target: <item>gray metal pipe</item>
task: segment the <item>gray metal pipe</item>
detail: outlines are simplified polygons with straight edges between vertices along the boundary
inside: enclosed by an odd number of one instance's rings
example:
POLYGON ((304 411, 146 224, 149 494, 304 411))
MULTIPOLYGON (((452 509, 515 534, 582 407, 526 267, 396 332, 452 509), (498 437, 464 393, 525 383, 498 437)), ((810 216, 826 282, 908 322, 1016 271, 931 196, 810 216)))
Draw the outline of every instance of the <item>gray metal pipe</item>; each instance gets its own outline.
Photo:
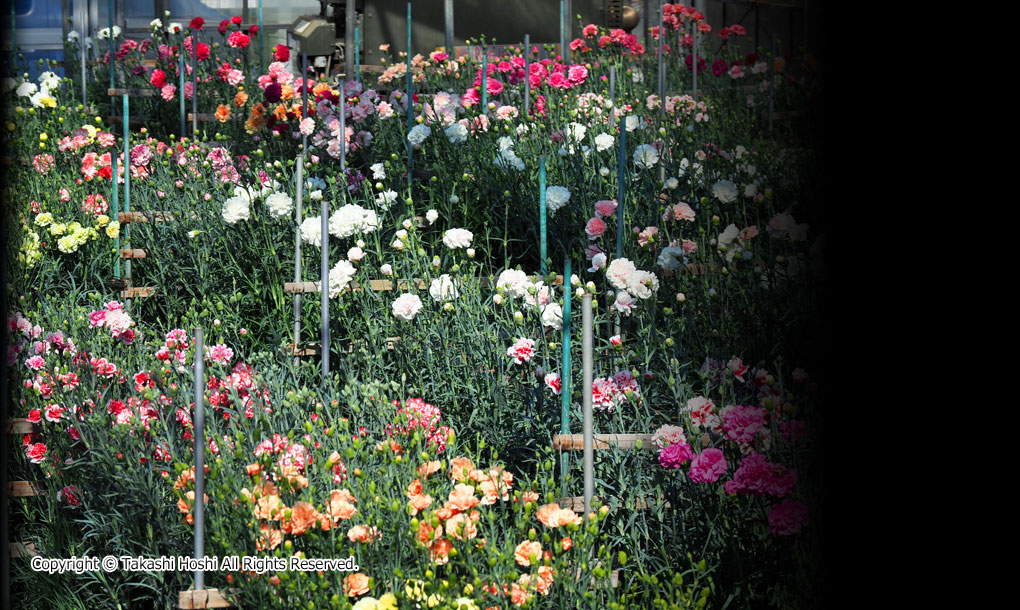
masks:
POLYGON ((445 48, 446 53, 452 57, 454 44, 454 11, 453 0, 444 0, 445 48))
POLYGON ((330 368, 330 360, 329 297, 329 278, 328 219, 329 205, 324 197, 321 203, 321 325, 322 384, 326 386, 330 368))
POLYGON ((342 93, 340 109, 340 129, 341 133, 340 142, 340 165, 341 170, 346 177, 346 112, 347 110, 346 95, 342 93))
POLYGON ((530 40, 530 34, 525 34, 524 41, 525 69, 525 79, 524 116, 527 117, 530 111, 530 51, 531 47, 530 40))
POLYGON ((609 91, 612 108, 612 113, 613 111, 615 117, 615 100, 616 78, 616 68, 615 64, 610 66, 609 81, 609 91))
MULTIPOLYGON (((354 56, 359 50, 355 48, 354 37, 354 28, 356 27, 355 10, 355 2, 351 0, 347 0, 345 7, 345 34, 344 38, 345 50, 344 56, 345 60, 344 71, 345 69, 345 81, 355 80, 352 76, 354 72, 354 56)), ((307 73, 302 75, 307 78, 307 73)))
POLYGON ((698 26, 692 22, 693 37, 692 52, 693 59, 692 64, 692 96, 696 103, 697 99, 697 85, 698 63, 698 53, 697 49, 699 34, 698 26))
POLYGON ((86 73, 86 57, 87 53, 86 34, 87 9, 85 4, 81 4, 81 20, 80 25, 81 29, 80 40, 82 54, 81 59, 82 89, 82 94, 83 106, 87 106, 86 73))
MULTIPOLYGON (((197 32, 193 30, 192 37, 192 48, 193 60, 192 64, 193 70, 193 91, 192 100, 193 130, 192 135, 193 139, 197 140, 197 106, 198 84, 197 59, 198 41, 197 32)), ((260 37, 264 34, 260 30, 260 37)))
POLYGON ((768 129, 771 134, 773 127, 774 99, 774 94, 776 43, 774 35, 771 40, 771 51, 769 71, 769 99, 768 122, 768 129))
POLYGON ((594 494, 593 461, 594 440, 593 435, 593 333, 592 310, 592 297, 590 293, 585 293, 582 298, 582 314, 583 392, 583 477, 585 513, 591 512, 591 501, 594 494))
MULTIPOLYGON (((304 185, 303 172, 304 158, 303 154, 298 154, 296 159, 297 165, 296 180, 297 178, 295 209, 296 207, 295 257, 294 282, 301 282, 301 270, 302 266, 300 226, 302 222, 303 208, 303 193, 304 185)), ((294 338, 293 343, 296 349, 299 344, 301 328, 301 293, 294 293, 293 298, 294 338)), ((295 356, 295 366, 300 361, 295 356)))
MULTIPOLYGON (((195 329, 194 403, 195 403, 193 420, 194 428, 194 446, 195 472, 194 476, 195 492, 194 517, 194 558, 199 559, 204 557, 204 452, 205 448, 204 433, 204 356, 203 333, 202 326, 195 329)), ((199 569, 194 572, 194 590, 204 590, 204 570, 199 569)))

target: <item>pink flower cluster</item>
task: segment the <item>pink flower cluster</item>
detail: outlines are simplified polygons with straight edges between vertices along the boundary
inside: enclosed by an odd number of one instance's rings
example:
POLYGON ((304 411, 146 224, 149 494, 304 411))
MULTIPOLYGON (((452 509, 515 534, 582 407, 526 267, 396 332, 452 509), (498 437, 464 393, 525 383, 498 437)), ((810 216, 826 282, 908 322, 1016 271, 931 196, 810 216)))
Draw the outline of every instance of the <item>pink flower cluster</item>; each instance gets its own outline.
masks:
POLYGON ((793 498, 786 498, 769 509, 767 516, 770 527, 773 533, 777 535, 789 535, 798 533, 808 523, 808 508, 801 502, 793 498))
POLYGON ((416 430, 420 430, 427 439, 428 445, 436 445, 438 451, 443 451, 453 434, 452 429, 445 425, 439 425, 441 418, 441 412, 439 408, 426 402, 420 397, 408 399, 402 407, 398 401, 393 402, 394 406, 399 406, 396 414, 401 422, 406 421, 406 423, 390 424, 386 426, 387 434, 392 437, 396 434, 403 435, 410 435, 416 430))
POLYGON ((787 496, 791 493, 797 482, 797 471, 776 463, 769 462, 764 454, 758 453, 751 453, 742 460, 732 479, 724 485, 727 494, 751 494, 759 497, 769 495, 780 498, 787 496))
POLYGON ((766 423, 767 414, 764 409, 743 405, 725 407, 721 412, 722 424, 722 431, 727 439, 737 444, 743 453, 749 453, 756 443, 769 435, 769 429, 766 423))
POLYGON ((693 457, 693 451, 687 442, 680 442, 671 444, 659 452, 658 461, 663 468, 670 469, 679 469, 689 460, 693 457))
POLYGON ((116 301, 112 301, 105 304, 103 309, 92 312, 89 316, 90 327, 108 328, 113 338, 119 338, 126 344, 131 344, 135 338, 135 331, 130 328, 135 323, 124 309, 122 304, 116 301))
MULTIPOLYGON (((249 419, 254 418, 254 406, 261 406, 267 414, 272 412, 270 394, 268 388, 257 385, 254 370, 247 363, 239 362, 231 369, 231 374, 222 379, 211 376, 207 384, 207 389, 214 392, 209 398, 210 403, 219 410, 231 404, 233 395, 238 397, 245 410, 245 417, 249 419)), ((229 413, 224 410, 223 415, 225 420, 229 418, 229 413)))
POLYGON ((726 473, 728 465, 723 453, 720 449, 710 447, 705 449, 693 459, 691 465, 689 473, 690 479, 695 482, 708 483, 716 482, 720 477, 726 473))
POLYGON ((636 380, 630 371, 622 370, 608 378, 596 378, 593 382, 592 390, 593 394, 593 408, 602 411, 612 412, 616 407, 625 403, 629 400, 639 401, 641 394, 636 380))

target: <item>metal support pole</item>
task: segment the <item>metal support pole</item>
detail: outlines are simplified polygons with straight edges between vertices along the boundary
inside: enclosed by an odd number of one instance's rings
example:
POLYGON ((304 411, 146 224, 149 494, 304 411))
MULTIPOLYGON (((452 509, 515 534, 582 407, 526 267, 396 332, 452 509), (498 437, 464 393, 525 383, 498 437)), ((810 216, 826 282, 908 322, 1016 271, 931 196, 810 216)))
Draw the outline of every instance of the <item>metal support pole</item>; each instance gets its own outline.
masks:
POLYGON ((664 19, 662 7, 662 0, 659 0, 659 23, 658 28, 659 36, 657 48, 657 54, 658 66, 657 79, 660 108, 660 114, 664 113, 664 101, 666 86, 666 76, 665 65, 663 61, 663 54, 665 41, 664 24, 664 19))
POLYGON ((625 178, 627 154, 626 141, 626 116, 621 116, 619 122, 619 135, 620 141, 618 157, 618 203, 617 208, 618 218, 616 258, 621 258, 623 254, 624 218, 625 196, 625 178))
POLYGON ((594 488, 593 475, 593 419, 592 415, 593 361, 592 294, 586 293, 582 298, 583 368, 583 474, 585 513, 591 511, 591 502, 594 488))
MULTIPOLYGON (((195 486, 194 523, 194 555, 196 559, 204 557, 204 453, 205 449, 204 430, 204 356, 203 333, 202 327, 197 327, 195 331, 194 405, 193 423, 194 427, 194 457, 195 463, 194 482, 195 486)), ((204 571, 200 569, 194 572, 194 590, 204 590, 204 571)))
POLYGON ((345 77, 345 81, 353 80, 352 77, 354 66, 352 59, 352 55, 357 55, 358 51, 354 42, 355 14, 355 2, 352 0, 348 0, 345 5, 345 32, 344 36, 345 52, 345 60, 344 65, 345 77))
POLYGON ((264 47, 265 45, 265 35, 263 25, 263 0, 258 0, 258 25, 259 47, 259 71, 262 72, 265 68, 265 63, 264 59, 265 51, 264 47))
POLYGON ((87 10, 88 0, 85 0, 81 7, 81 20, 80 25, 81 31, 80 35, 81 51, 81 64, 82 86, 82 100, 83 106, 87 106, 86 71, 86 63, 87 47, 86 32, 87 10))
MULTIPOLYGON (((540 155, 540 172, 539 176, 540 204, 539 214, 540 216, 540 254, 541 260, 540 267, 543 277, 547 272, 547 213, 546 190, 546 159, 545 155, 540 155)), ((569 277, 565 279, 566 290, 569 290, 569 277)))
POLYGON ((530 57, 531 51, 530 38, 530 34, 526 34, 524 40, 525 71, 524 86, 524 116, 527 117, 530 111, 530 57))
MULTIPOLYGON (((297 154, 297 165, 296 206, 295 257, 294 282, 300 282, 302 262, 301 251, 301 240, 300 227, 302 223, 303 207, 303 193, 304 183, 303 174, 304 158, 303 154, 297 154)), ((294 334, 293 345, 296 350, 300 342, 301 322, 301 293, 294 293, 293 300, 294 334)), ((295 356, 295 365, 300 361, 295 356)))
POLYGON ((610 66, 609 83, 610 83, 609 88, 611 104, 611 109, 615 117, 615 99, 616 77, 616 68, 615 64, 610 66))
POLYGON ((567 45, 566 34, 566 5, 565 0, 560 0, 560 54, 562 60, 565 64, 566 60, 567 45))
MULTIPOLYGON (((302 120, 308 115, 307 102, 307 80, 308 76, 307 63, 307 53, 302 50, 301 57, 302 89, 302 120)), ((302 151, 307 150, 307 136, 302 133, 302 151)), ((343 95, 343 87, 341 87, 341 95, 343 95)))
MULTIPOLYGON (((561 434, 569 434, 569 418, 571 387, 571 331, 570 327, 571 315, 571 302, 572 292, 570 287, 571 269, 571 261, 568 256, 564 261, 564 297, 562 335, 561 398, 561 434)), ((561 474, 560 478, 561 484, 561 490, 565 492, 566 478, 569 471, 569 453, 562 450, 560 454, 561 474)))
POLYGON ((110 34, 109 39, 109 57, 110 79, 110 89, 115 88, 115 65, 114 38, 113 34, 114 20, 114 6, 115 0, 108 0, 109 24, 109 30, 110 34))
POLYGON ((355 68, 355 81, 360 84, 360 28, 356 27, 354 31, 354 46, 355 68))
MULTIPOLYGON (((407 129, 409 133, 413 124, 413 87, 411 57, 412 39, 412 7, 411 2, 407 2, 407 51, 406 56, 407 64, 406 71, 407 89, 406 93, 407 99, 407 129)), ((413 154, 413 146, 409 140, 407 146, 407 178, 408 188, 410 189, 412 182, 413 154)))
POLYGON ((321 343, 322 365, 322 383, 324 388, 326 387, 330 368, 330 340, 329 317, 329 276, 328 219, 329 205, 325 198, 321 202, 321 271, 320 275, 321 283, 320 298, 321 306, 321 343))
POLYGON ((487 77, 488 55, 487 47, 483 46, 482 51, 483 57, 481 90, 481 113, 485 115, 487 108, 487 77))
MULTIPOLYGON (((62 41, 66 46, 68 40, 68 36, 72 29, 72 25, 71 21, 72 17, 70 0, 61 0, 61 11, 62 41)), ((64 56, 64 74, 69 77, 72 66, 71 58, 64 56)))
MULTIPOLYGON (((123 105, 124 163, 124 212, 130 212, 130 141, 129 118, 129 96, 125 93, 122 97, 123 105)), ((131 286, 132 275, 131 264, 133 259, 127 258, 124 263, 124 268, 127 287, 131 286)), ((124 245, 130 249, 131 223, 127 223, 124 229, 124 245)), ((130 311, 131 299, 127 298, 125 304, 126 308, 130 311)), ((112 177, 113 182, 118 179, 115 172, 112 177)), ((118 246, 118 260, 120 255, 118 246)))
POLYGON ((197 32, 192 32, 193 74, 192 116, 193 122, 192 138, 197 141, 197 116, 198 80, 197 62, 198 40, 197 32))
POLYGON ((180 111, 180 138, 183 140, 186 136, 185 92, 184 94, 185 77, 185 68, 183 51, 179 55, 179 89, 180 111))
POLYGON ((347 98, 345 93, 341 90, 340 119, 340 129, 341 133, 340 142, 340 167, 342 172, 346 172, 346 124, 347 98))
POLYGON ((563 51, 564 59, 564 63, 570 62, 572 58, 572 52, 569 46, 572 38, 572 0, 564 0, 564 21, 563 25, 564 29, 564 38, 566 45, 563 51))
POLYGON ((447 54, 452 56, 454 43, 454 13, 453 0, 444 0, 445 43, 445 50, 447 54))

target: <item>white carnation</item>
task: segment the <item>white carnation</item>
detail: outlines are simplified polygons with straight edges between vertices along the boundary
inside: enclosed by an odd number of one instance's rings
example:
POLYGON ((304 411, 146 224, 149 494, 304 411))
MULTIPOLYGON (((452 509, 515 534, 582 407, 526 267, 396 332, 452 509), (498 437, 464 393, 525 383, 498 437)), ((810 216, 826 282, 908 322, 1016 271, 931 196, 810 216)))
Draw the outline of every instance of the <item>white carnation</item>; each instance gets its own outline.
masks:
POLYGON ((377 180, 381 180, 386 178, 384 167, 383 163, 379 162, 374 164, 369 167, 373 173, 373 179, 377 180))
POLYGON ((426 125, 422 124, 414 125, 407 136, 408 141, 413 145, 420 145, 431 133, 430 128, 426 125))
POLYGON ((336 211, 330 216, 328 225, 329 233, 339 238, 346 238, 358 233, 366 234, 374 231, 378 226, 378 217, 374 211, 365 209, 356 204, 346 204, 336 211))
POLYGON ((445 231, 443 237, 443 241, 446 246, 451 249, 465 248, 471 245, 473 235, 470 231, 463 229, 456 228, 445 231))
POLYGON ((293 201, 291 197, 285 193, 276 192, 266 198, 266 204, 271 214, 281 218, 290 215, 293 210, 293 201))
POLYGON ((552 328, 556 330, 561 330, 563 323, 563 311, 560 305, 556 303, 551 303, 542 309, 542 322, 543 326, 552 328))
POLYGON ((237 223, 240 220, 248 220, 250 216, 249 202, 245 199, 240 197, 231 197, 224 202, 222 213, 225 222, 232 225, 237 223))
POLYGON ((436 302, 444 302, 458 297, 459 293, 456 285, 449 274, 443 274, 438 278, 433 280, 430 286, 429 293, 436 302))
POLYGON ((317 216, 304 219, 300 226, 300 234, 303 242, 312 245, 321 246, 321 228, 322 220, 321 216, 317 216))
POLYGON ((392 190, 386 190, 376 195, 375 202, 379 207, 385 210, 394 202, 397 200, 397 193, 392 190))
POLYGON ((604 151, 610 149, 614 144, 615 140, 614 136, 606 133, 602 133, 595 137, 595 143, 597 151, 604 151))
POLYGON ((454 123, 445 129, 445 133, 450 143, 459 143, 467 140, 468 132, 467 127, 459 123, 454 123))
POLYGON ((422 303, 420 299, 417 295, 410 293, 404 293, 392 303, 392 311, 394 316, 400 319, 407 321, 412 321, 422 307, 422 303))
POLYGON ((567 188, 560 186, 549 186, 546 191, 546 204, 550 213, 554 213, 568 203, 570 199, 570 192, 567 188))
POLYGON ((518 171, 522 171, 526 168, 523 162, 512 149, 507 149, 505 150, 501 150, 499 155, 495 158, 495 164, 500 167, 505 168, 512 167, 518 171))
POLYGON ((18 86, 16 92, 18 96, 25 97, 29 97, 37 92, 38 88, 36 84, 29 82, 25 82, 18 86))
POLYGON ((434 209, 429 209, 426 214, 426 219, 430 225, 434 223, 439 218, 438 212, 434 209))
POLYGON ((636 269, 635 265, 626 258, 619 258, 613 260, 609 265, 606 272, 608 281, 618 290, 627 290, 628 284, 628 278, 636 269))
POLYGON ((339 294, 345 290, 352 280, 356 270, 352 263, 346 260, 340 260, 330 270, 328 279, 329 283, 329 298, 336 298, 339 294))
POLYGON ((726 180, 721 180, 712 185, 712 195, 723 203, 730 203, 736 200, 739 194, 739 190, 732 181, 726 180))
POLYGON ((533 285, 531 281, 525 272, 514 269, 509 269, 502 272, 497 279, 497 289, 502 288, 515 297, 524 297, 528 292, 528 287, 533 285))
POLYGON ((633 155, 634 162, 639 168, 646 169, 653 167, 659 161, 659 155, 655 148, 651 145, 643 144, 637 147, 633 155))
POLYGON ((566 127, 566 135, 575 142, 579 142, 583 140, 587 131, 587 127, 579 123, 573 122, 566 127))

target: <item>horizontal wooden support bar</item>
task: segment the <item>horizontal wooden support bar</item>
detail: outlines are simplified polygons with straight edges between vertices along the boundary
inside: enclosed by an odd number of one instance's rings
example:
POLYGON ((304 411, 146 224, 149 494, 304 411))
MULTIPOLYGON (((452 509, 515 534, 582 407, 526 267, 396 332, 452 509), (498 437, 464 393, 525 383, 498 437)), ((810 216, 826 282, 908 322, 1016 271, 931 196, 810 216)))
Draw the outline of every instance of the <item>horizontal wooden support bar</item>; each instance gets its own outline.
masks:
POLYGON ((317 356, 321 354, 321 346, 317 344, 312 344, 301 346, 293 344, 287 344, 284 349, 285 353, 291 356, 300 357, 304 357, 317 356))
POLYGON ((160 93, 155 89, 141 89, 119 88, 108 88, 108 95, 112 97, 127 95, 130 97, 155 97, 160 93))
POLYGON ((180 592, 179 599, 178 608, 183 609, 227 608, 235 607, 224 596, 218 589, 206 589, 202 590, 190 590, 180 592))
POLYGON ((19 435, 32 433, 35 429, 35 424, 24 418, 12 418, 6 422, 6 432, 12 434, 17 434, 19 435))
MULTIPOLYGON (((207 122, 218 121, 217 117, 213 114, 207 113, 198 113, 197 118, 197 122, 207 122)), ((196 115, 189 112, 187 115, 187 121, 194 121, 196 115)))
MULTIPOLYGON (((127 223, 162 222, 172 222, 176 220, 173 212, 156 210, 158 211, 144 211, 122 212, 118 213, 118 221, 123 224, 127 223)), ((199 218, 199 214, 195 211, 191 211, 189 217, 194 220, 199 218)))
MULTIPOLYGON (((636 449, 639 440, 642 444, 642 449, 651 450, 659 449, 652 443, 652 434, 593 434, 594 448, 598 450, 614 448, 625 449, 636 449)), ((584 434, 559 434, 553 436, 553 449, 559 451, 584 450, 584 434)))
POLYGON ((9 556, 12 558, 39 556, 40 555, 35 544, 34 543, 12 542, 9 545, 9 556))
POLYGON ((35 483, 28 481, 9 481, 9 497, 30 497, 42 495, 35 483))
POLYGON ((157 287, 131 287, 121 291, 121 298, 129 299, 130 298, 141 298, 153 296, 157 292, 157 287))
POLYGON ((144 249, 121 249, 120 254, 120 258, 125 259, 135 259, 146 258, 147 254, 144 249))
MULTIPOLYGON (((654 498, 634 498, 627 500, 621 500, 621 506, 626 509, 631 510, 647 510, 661 505, 669 508, 671 505, 663 499, 657 500, 654 498)), ((557 502, 561 508, 568 508, 579 514, 584 514, 584 499, 582 495, 575 497, 558 498, 557 502)), ((601 504, 608 505, 610 499, 597 496, 593 496, 593 504, 597 499, 601 504)))
POLYGON ((689 272, 694 275, 703 275, 708 273, 713 270, 709 265, 705 264, 691 263, 686 266, 686 268, 689 272))

